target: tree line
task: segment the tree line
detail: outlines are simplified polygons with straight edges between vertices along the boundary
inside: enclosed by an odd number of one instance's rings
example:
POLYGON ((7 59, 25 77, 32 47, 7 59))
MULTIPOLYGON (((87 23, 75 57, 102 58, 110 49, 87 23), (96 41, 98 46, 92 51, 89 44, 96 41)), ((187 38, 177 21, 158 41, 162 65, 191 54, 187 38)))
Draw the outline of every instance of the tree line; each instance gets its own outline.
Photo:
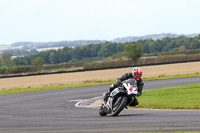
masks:
MULTIPOLYGON (((42 52, 35 54, 27 55, 23 57, 19 57, 11 60, 11 55, 9 54, 4 54, 0 59, 0 67, 3 66, 10 66, 17 65, 15 66, 26 65, 31 65, 33 64, 33 60, 39 57, 43 60, 45 64, 55 64, 67 62, 74 62, 86 59, 98 58, 100 59, 108 57, 114 55, 116 55, 116 53, 122 53, 121 55, 127 54, 126 55, 130 58, 136 58, 131 56, 131 54, 128 54, 127 51, 132 52, 133 55, 135 49, 130 46, 126 46, 126 45, 135 44, 139 45, 141 47, 137 47, 138 50, 145 54, 158 53, 167 52, 178 51, 182 51, 192 49, 200 49, 200 35, 197 36, 193 38, 189 38, 184 36, 182 36, 175 38, 171 38, 167 37, 162 39, 163 40, 151 40, 153 39, 146 40, 139 40, 135 42, 122 43, 108 42, 97 44, 91 44, 84 46, 78 46, 73 48, 69 47, 65 47, 61 49, 57 50, 50 50, 42 52)), ((139 56, 137 55, 138 57, 142 55, 140 53, 139 56)))
POLYGON ((200 47, 200 35, 198 35, 193 38, 189 38, 189 37, 182 36, 175 38, 171 38, 167 37, 162 39, 163 40, 138 40, 136 43, 142 46, 143 50, 143 52, 147 54, 154 53, 170 52, 181 51, 192 49, 199 49, 200 47))

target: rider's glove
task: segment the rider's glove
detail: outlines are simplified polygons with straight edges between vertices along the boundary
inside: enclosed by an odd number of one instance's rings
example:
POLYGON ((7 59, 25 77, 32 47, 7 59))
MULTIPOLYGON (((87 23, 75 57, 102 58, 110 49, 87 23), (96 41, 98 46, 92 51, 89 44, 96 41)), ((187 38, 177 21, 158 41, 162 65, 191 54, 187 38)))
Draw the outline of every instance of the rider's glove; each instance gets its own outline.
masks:
POLYGON ((118 85, 121 85, 122 83, 120 79, 117 79, 116 82, 118 85))

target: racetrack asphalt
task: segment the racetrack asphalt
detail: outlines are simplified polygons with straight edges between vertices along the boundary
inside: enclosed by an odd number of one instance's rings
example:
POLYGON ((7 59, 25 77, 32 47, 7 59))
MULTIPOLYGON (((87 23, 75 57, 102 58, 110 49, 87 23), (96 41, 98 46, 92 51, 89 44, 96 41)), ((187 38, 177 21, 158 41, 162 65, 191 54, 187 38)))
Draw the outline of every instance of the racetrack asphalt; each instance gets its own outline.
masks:
MULTIPOLYGON (((109 116, 103 117, 99 116, 98 109, 92 108, 79 108, 75 107, 76 103, 82 100, 101 96, 104 91, 107 91, 109 85, 102 85, 100 86, 95 86, 63 89, 33 92, 21 93, 4 95, 0 95, 0 132, 3 133, 50 133, 59 133, 68 132, 72 133, 77 132, 77 133, 82 132, 98 133, 105 132, 164 132, 185 131, 188 132, 200 131, 200 110, 123 110, 117 117, 113 117, 109 116)), ((189 78, 185 78, 164 80, 148 81, 145 82, 144 90, 156 89, 166 87, 184 85, 189 84, 200 83, 200 77, 193 77, 189 78)))

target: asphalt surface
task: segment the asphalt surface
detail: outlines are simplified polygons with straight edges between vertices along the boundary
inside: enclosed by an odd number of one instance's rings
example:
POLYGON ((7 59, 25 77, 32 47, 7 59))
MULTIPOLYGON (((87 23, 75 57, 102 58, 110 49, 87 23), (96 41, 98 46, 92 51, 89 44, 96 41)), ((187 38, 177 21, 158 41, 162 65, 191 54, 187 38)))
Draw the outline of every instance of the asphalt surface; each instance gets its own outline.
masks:
MULTIPOLYGON (((75 104, 80 101, 86 99, 101 96, 103 92, 108 89, 109 85, 103 85, 99 86, 85 87, 54 90, 44 91, 13 94, 4 95, 0 95, 0 133, 36 133, 41 132, 54 133, 71 132, 69 133, 78 132, 89 132, 93 133, 100 132, 145 132, 143 131, 153 132, 157 131, 161 132, 184 131, 190 132, 193 131, 200 131, 200 110, 123 110, 118 117, 113 117, 109 116, 103 117, 99 116, 98 109, 90 108, 85 108, 75 107, 75 104)), ((145 82, 144 90, 154 89, 172 86, 176 86, 188 84, 200 83, 200 77, 195 77, 191 78, 173 79, 167 80, 149 81, 145 82)))

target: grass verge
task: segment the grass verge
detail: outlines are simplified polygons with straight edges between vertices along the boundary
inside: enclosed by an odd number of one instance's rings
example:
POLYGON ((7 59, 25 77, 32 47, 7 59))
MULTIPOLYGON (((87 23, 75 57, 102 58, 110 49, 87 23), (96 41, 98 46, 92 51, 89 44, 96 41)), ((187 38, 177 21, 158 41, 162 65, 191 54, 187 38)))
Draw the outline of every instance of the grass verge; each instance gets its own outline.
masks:
POLYGON ((47 87, 37 88, 27 88, 19 89, 21 88, 9 90, 4 90, 0 91, 0 95, 6 94, 19 93, 27 92, 38 91, 52 90, 57 89, 70 88, 81 87, 90 86, 101 85, 110 84, 114 82, 99 82, 95 83, 90 83, 80 84, 74 85, 58 86, 47 87))
MULTIPOLYGON (((81 84, 74 85, 58 86, 47 87, 37 88, 27 88, 23 89, 19 88, 10 90, 4 90, 0 91, 0 95, 4 94, 19 93, 25 92, 40 91, 49 90, 58 89, 69 88, 80 87, 89 86, 102 85, 115 83, 115 81, 86 81, 85 83, 81 84)), ((143 78, 144 81, 159 80, 169 79, 182 78, 192 77, 196 77, 200 76, 200 74, 198 73, 193 73, 195 74, 181 75, 177 75, 171 76, 161 75, 157 77, 145 78, 143 78)))
POLYGON ((143 95, 137 99, 140 101, 140 105, 138 107, 144 108, 155 109, 200 109, 200 83, 196 84, 188 85, 172 87, 157 89, 143 92, 143 95))
POLYGON ((170 79, 183 78, 196 77, 200 76, 200 73, 197 72, 197 73, 182 75, 174 75, 172 76, 160 75, 156 77, 147 78, 143 78, 144 81, 158 80, 170 79))

